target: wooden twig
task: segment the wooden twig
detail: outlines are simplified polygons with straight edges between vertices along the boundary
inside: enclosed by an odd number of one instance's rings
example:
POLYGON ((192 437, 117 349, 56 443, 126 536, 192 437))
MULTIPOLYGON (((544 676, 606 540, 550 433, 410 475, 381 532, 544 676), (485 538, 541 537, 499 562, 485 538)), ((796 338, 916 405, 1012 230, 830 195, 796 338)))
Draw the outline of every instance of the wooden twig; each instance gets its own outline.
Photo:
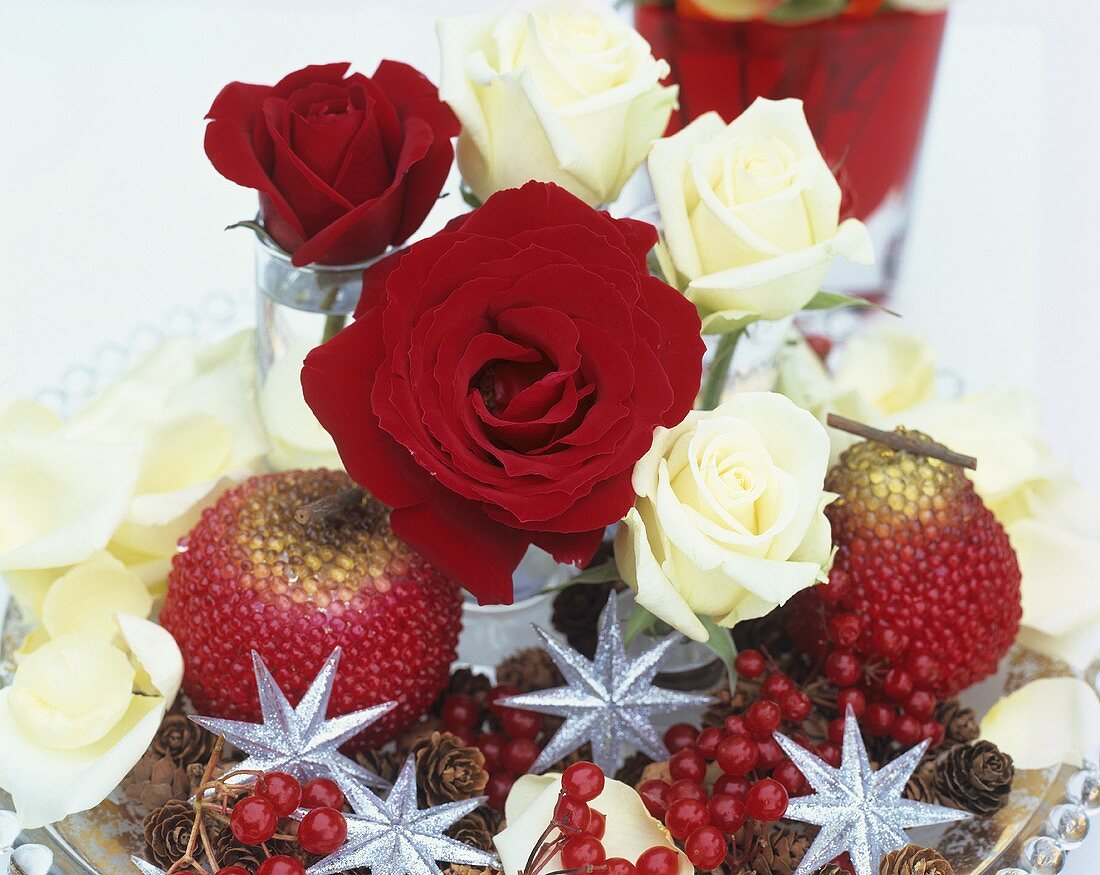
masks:
POLYGON ((827 422, 829 426, 863 438, 883 444, 894 449, 941 460, 947 463, 972 470, 977 468, 977 458, 954 452, 933 442, 913 437, 907 434, 882 430, 829 412, 827 422))
POLYGON ((365 490, 360 487, 356 486, 323 497, 315 501, 299 506, 294 512, 294 518, 300 525, 307 525, 313 523, 325 523, 340 516, 360 504, 366 495, 365 490))

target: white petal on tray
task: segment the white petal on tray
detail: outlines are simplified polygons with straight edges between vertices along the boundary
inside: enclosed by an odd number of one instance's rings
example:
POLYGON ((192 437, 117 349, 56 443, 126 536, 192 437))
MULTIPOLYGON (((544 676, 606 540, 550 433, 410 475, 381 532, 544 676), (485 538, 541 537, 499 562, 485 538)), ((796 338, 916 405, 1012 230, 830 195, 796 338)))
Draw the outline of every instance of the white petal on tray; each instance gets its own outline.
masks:
POLYGON ((1095 691, 1084 682, 1074 678, 1047 678, 1033 681, 1014 693, 1001 699, 981 721, 981 737, 993 743, 1012 757, 1016 767, 1023 770, 1041 769, 1060 763, 1081 766, 1087 753, 1094 752, 1100 741, 1100 702, 1095 691))

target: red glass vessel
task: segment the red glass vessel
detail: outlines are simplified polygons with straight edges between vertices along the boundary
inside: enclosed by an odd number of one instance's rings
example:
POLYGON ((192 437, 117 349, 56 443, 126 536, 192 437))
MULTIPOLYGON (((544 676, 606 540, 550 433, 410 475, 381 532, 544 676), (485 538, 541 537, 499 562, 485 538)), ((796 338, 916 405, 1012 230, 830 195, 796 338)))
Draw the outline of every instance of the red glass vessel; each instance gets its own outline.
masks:
POLYGON ((680 87, 680 109, 673 119, 674 130, 712 109, 731 121, 759 96, 775 99, 791 97, 803 99, 808 120, 828 163, 835 169, 845 194, 842 212, 868 222, 880 262, 874 270, 853 271, 851 281, 842 280, 845 290, 880 295, 887 293, 893 282, 905 230, 909 192, 927 116, 947 13, 923 14, 884 11, 865 18, 835 16, 802 24, 780 24, 764 21, 717 21, 684 16, 669 5, 638 5, 635 23, 658 57, 667 60, 680 87))

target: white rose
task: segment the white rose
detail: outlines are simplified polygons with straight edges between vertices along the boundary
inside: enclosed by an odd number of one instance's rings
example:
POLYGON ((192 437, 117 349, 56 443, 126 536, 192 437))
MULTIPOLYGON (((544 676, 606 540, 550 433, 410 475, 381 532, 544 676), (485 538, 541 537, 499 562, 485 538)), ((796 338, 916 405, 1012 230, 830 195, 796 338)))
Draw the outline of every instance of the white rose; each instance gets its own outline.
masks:
POLYGON ((500 9, 440 20, 438 28, 442 51, 441 94, 464 126, 457 145, 458 166, 466 183, 482 202, 495 192, 534 180, 557 183, 594 207, 612 202, 649 151, 652 141, 662 135, 676 101, 677 89, 659 84, 669 72, 668 64, 654 59, 648 43, 609 7, 592 0, 522 0, 500 9))
POLYGON ((736 330, 757 319, 782 319, 799 311, 818 293, 827 270, 837 254, 863 264, 874 261, 870 238, 862 223, 852 218, 839 223, 841 189, 817 148, 799 100, 772 101, 760 98, 729 126, 715 113, 704 114, 674 136, 655 142, 649 158, 649 170, 664 229, 664 263, 668 280, 683 289, 700 310, 705 333, 724 333, 736 330))
POLYGON ((683 423, 671 429, 657 428, 651 450, 635 466, 632 483, 639 498, 616 535, 615 555, 622 578, 637 591, 637 603, 693 639, 706 642, 709 634, 698 616, 710 617, 723 627, 766 614, 799 591, 823 579, 831 554, 831 533, 823 510, 833 496, 822 491, 829 460, 829 441, 822 424, 784 396, 773 393, 743 393, 712 411, 690 413, 683 423))
POLYGON ((935 13, 940 12, 948 8, 953 0, 890 0, 889 4, 892 8, 900 10, 921 13, 935 13))

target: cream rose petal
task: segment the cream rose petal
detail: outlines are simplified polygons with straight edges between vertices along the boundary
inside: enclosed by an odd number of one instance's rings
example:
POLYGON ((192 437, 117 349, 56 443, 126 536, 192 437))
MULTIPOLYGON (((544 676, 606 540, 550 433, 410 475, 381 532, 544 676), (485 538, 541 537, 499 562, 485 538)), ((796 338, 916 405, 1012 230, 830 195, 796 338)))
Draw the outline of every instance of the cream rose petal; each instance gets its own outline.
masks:
POLYGON ((152 609, 153 600, 141 579, 116 558, 105 552, 98 552, 60 577, 50 588, 44 600, 42 610, 42 623, 48 634, 54 638, 70 634, 88 634, 110 642, 120 633, 115 614, 125 614, 146 618, 152 609))
POLYGON ((60 426, 61 422, 57 415, 47 408, 32 401, 19 398, 0 398, 0 437, 13 434, 32 435, 45 435, 54 431, 60 426))
POLYGON ((1008 533, 1020 565, 1022 576, 1023 625, 1047 635, 1056 636, 1069 633, 1080 627, 1100 621, 1100 587, 1096 586, 1097 571, 1100 567, 1100 540, 1078 535, 1060 526, 1033 519, 1025 519, 1008 526, 1008 533))
POLYGON ((1034 681, 998 701, 981 722, 981 736, 1011 756, 1017 768, 1027 770, 1041 769, 1061 763, 1078 766, 1083 764, 1086 755, 1095 755, 1100 744, 1100 702, 1095 691, 1082 681, 1074 678, 1048 678, 1034 681))
MULTIPOLYGON (((608 857, 621 857, 633 863, 641 853, 652 847, 666 847, 676 852, 679 863, 678 875, 693 875, 694 869, 687 857, 677 848, 665 826, 650 815, 636 791, 622 782, 608 779, 601 794, 588 804, 605 815, 607 826, 603 842, 608 857)), ((524 775, 515 782, 506 802, 505 813, 508 826, 494 840, 506 875, 519 875, 539 837, 551 822, 561 786, 561 775, 524 775)), ((548 868, 553 871, 560 868, 560 855, 554 857, 548 868)))
POLYGON ((321 467, 341 469, 342 465, 332 437, 320 424, 306 403, 301 385, 301 370, 305 355, 312 349, 306 342, 293 341, 283 356, 276 360, 269 371, 261 391, 259 400, 261 415, 272 445, 269 461, 277 470, 321 467))
POLYGON ((923 336, 896 325, 894 321, 881 321, 873 324, 865 333, 853 337, 846 345, 835 374, 836 384, 843 389, 851 389, 870 400, 881 414, 891 415, 931 401, 935 398, 938 355, 923 336))
POLYGON ((23 829, 33 829, 58 821, 73 813, 94 807, 113 791, 147 749, 179 687, 183 671, 182 657, 173 639, 165 630, 151 622, 123 616, 118 622, 140 674, 151 679, 158 696, 133 695, 126 712, 110 732, 96 743, 72 750, 59 750, 43 746, 39 739, 26 736, 13 716, 10 703, 11 687, 0 691, 0 735, 6 742, 0 746, 0 785, 12 796, 23 829))

